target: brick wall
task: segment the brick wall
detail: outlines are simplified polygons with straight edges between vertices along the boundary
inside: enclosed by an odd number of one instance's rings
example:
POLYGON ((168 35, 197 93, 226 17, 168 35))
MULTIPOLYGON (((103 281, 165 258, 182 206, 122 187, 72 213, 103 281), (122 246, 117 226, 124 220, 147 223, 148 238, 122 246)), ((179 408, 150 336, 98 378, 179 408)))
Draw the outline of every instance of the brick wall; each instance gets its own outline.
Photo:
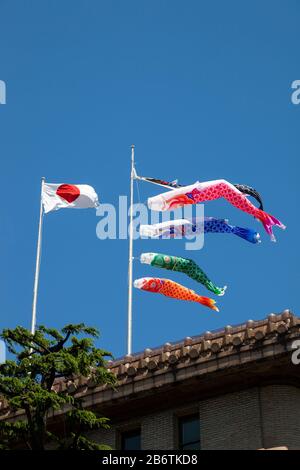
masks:
POLYGON ((262 438, 258 389, 253 388, 249 390, 228 394, 204 401, 200 403, 200 415, 201 443, 203 449, 256 449, 262 447, 262 438))
POLYGON ((116 448, 116 428, 114 427, 109 428, 111 429, 103 429, 96 431, 95 431, 88 433, 89 438, 92 439, 100 444, 106 445, 114 449, 116 448))
POLYGON ((174 449, 175 447, 174 438, 175 440, 175 431, 176 422, 173 410, 161 413, 149 415, 142 420, 142 448, 146 450, 150 450, 155 449, 165 450, 174 449))
POLYGON ((263 447, 267 448, 285 445, 290 449, 300 449, 300 389, 298 388, 282 385, 264 387, 261 390, 262 412, 263 419, 264 437, 263 447))
POLYGON ((199 402, 188 408, 184 406, 158 413, 146 415, 135 420, 118 424, 109 430, 102 430, 93 434, 93 438, 98 442, 109 445, 113 448, 119 447, 118 435, 121 431, 140 425, 142 432, 142 448, 156 450, 171 450, 177 448, 177 416, 192 413, 199 410, 202 449, 254 449, 286 446, 290 449, 300 449, 300 389, 295 387, 282 385, 274 385, 231 393, 199 402))

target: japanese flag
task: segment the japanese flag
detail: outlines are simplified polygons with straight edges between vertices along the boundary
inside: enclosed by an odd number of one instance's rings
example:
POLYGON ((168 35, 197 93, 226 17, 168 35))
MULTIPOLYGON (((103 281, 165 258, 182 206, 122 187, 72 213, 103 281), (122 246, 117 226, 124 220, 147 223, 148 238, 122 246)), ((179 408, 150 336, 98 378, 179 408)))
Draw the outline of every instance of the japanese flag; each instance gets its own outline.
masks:
POLYGON ((80 185, 64 184, 53 184, 43 183, 42 194, 42 201, 45 213, 63 208, 96 208, 99 204, 97 194, 92 186, 79 184, 80 185))

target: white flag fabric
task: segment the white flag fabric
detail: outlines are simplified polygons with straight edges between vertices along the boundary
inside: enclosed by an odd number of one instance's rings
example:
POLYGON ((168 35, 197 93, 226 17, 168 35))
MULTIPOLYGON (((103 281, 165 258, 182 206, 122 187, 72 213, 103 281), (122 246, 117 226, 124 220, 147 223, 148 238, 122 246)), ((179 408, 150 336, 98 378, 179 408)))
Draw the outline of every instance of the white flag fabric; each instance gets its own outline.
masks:
POLYGON ((44 183, 42 191, 42 201, 45 213, 63 208, 76 208, 80 209, 87 208, 95 208, 99 205, 98 196, 93 187, 88 185, 80 184, 76 185, 70 184, 54 184, 44 183))

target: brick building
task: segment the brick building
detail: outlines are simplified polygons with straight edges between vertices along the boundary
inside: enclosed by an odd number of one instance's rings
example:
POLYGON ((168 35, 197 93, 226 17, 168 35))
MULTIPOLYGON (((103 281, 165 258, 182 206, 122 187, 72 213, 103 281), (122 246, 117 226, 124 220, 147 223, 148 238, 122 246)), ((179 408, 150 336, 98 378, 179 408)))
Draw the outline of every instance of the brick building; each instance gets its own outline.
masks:
MULTIPOLYGON (((114 361, 109 364, 110 369, 117 375, 119 384, 116 390, 96 386, 91 380, 79 379, 73 383, 60 381, 57 387, 68 387, 83 398, 86 407, 100 412, 111 419, 111 429, 98 431, 91 434, 94 439, 115 449, 143 449, 162 450, 185 449, 255 449, 281 447, 300 450, 300 366, 293 363, 292 356, 296 340, 300 341, 300 319, 287 310, 280 314, 272 314, 262 321, 251 321, 234 327, 228 326, 223 329, 162 346, 114 361)), ((54 413, 53 420, 58 425, 64 422, 64 413, 54 413)))

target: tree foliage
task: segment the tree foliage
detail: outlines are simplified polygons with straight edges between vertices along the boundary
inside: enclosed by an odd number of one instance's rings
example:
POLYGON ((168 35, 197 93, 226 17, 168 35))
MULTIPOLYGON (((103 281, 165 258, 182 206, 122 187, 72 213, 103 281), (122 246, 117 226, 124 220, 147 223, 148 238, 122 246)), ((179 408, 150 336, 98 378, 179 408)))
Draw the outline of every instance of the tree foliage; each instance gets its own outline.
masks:
POLYGON ((5 342, 9 351, 15 358, 0 365, 0 398, 4 399, 10 411, 9 419, 0 419, 0 449, 10 449, 20 446, 33 450, 45 450, 45 448, 81 450, 101 449, 106 448, 89 439, 86 431, 109 427, 107 418, 96 415, 93 411, 85 409, 81 398, 76 395, 76 378, 88 378, 96 384, 106 384, 112 387, 116 386, 116 378, 106 367, 107 357, 111 357, 111 353, 95 347, 94 342, 99 335, 96 329, 80 324, 75 325, 69 324, 60 331, 40 325, 33 336, 26 328, 4 329, 1 336, 5 342), (64 409, 66 435, 62 435, 61 431, 54 431, 50 418, 52 412, 64 409), (59 379, 68 383, 69 387, 57 387, 59 379))

